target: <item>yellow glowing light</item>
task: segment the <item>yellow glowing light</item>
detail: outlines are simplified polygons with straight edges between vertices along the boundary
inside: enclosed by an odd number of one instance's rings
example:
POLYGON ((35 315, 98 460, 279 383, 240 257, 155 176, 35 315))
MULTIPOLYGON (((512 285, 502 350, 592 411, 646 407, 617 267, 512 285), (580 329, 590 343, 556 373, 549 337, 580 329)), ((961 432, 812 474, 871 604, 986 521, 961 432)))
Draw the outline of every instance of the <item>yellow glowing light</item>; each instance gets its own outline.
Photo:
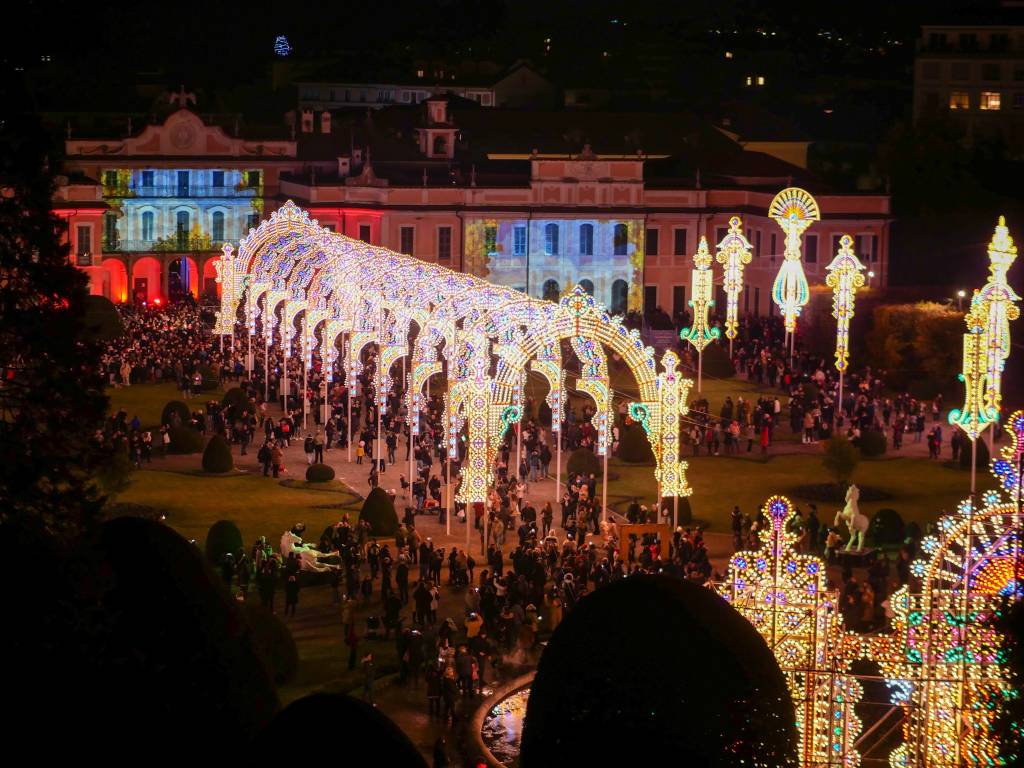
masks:
POLYGON ((778 193, 769 207, 769 216, 775 220, 785 234, 784 259, 773 285, 772 296, 784 319, 786 332, 795 332, 797 318, 809 299, 809 287, 801 265, 801 238, 804 231, 814 222, 820 220, 818 205, 812 196, 804 190, 795 187, 785 189, 778 193))
POLYGON ((847 368, 848 356, 850 319, 853 317, 856 291, 865 285, 865 279, 862 273, 865 268, 852 249, 853 240, 848 234, 843 234, 840 239, 840 248, 832 262, 828 265, 826 283, 834 292, 833 315, 837 321, 835 364, 836 370, 843 371, 847 368))
POLYGON ((729 219, 729 231, 717 247, 716 261, 724 266, 723 285, 727 298, 726 323, 726 338, 733 339, 737 336, 739 295, 742 290, 744 266, 752 262, 751 244, 742 233, 742 221, 740 217, 734 216, 729 219))
POLYGON ((691 271, 692 287, 692 297, 689 303, 693 310, 692 326, 681 329, 680 337, 694 346, 698 351, 702 351, 707 345, 720 336, 719 329, 709 326, 708 319, 709 308, 715 303, 712 299, 713 279, 711 268, 711 258, 706 237, 702 235, 700 239, 698 249, 693 257, 695 268, 691 271))

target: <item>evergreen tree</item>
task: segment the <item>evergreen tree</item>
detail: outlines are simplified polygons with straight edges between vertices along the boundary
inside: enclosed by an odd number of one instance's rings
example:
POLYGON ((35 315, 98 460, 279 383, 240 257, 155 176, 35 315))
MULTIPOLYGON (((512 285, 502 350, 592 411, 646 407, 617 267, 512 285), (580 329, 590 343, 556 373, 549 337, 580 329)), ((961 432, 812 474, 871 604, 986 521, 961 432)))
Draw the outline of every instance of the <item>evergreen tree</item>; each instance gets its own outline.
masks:
POLYGON ((48 165, 46 136, 35 118, 17 117, 0 120, 0 376, 0 522, 27 524, 65 540, 76 535, 97 517, 102 501, 92 477, 104 457, 93 438, 107 407, 99 365, 99 343, 86 340, 87 277, 69 262, 69 247, 61 242, 61 220, 51 212, 53 181, 48 165))

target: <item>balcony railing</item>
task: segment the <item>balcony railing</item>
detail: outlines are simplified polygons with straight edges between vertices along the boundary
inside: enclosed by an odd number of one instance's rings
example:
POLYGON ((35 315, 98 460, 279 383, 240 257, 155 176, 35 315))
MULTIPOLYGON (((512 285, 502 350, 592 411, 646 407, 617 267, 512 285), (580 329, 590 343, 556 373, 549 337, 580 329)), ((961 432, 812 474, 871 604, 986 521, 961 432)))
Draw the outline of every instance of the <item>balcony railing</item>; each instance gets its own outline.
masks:
POLYGON ((222 186, 196 185, 180 186, 176 184, 153 184, 155 185, 115 186, 104 185, 103 197, 128 198, 237 198, 242 197, 247 198, 256 196, 259 188, 245 185, 226 185, 222 186))
POLYGON ((205 236, 197 237, 181 237, 174 236, 155 240, 124 239, 118 238, 109 241, 105 236, 103 242, 103 252, 107 253, 150 252, 218 252, 222 250, 224 244, 231 241, 215 240, 205 236))

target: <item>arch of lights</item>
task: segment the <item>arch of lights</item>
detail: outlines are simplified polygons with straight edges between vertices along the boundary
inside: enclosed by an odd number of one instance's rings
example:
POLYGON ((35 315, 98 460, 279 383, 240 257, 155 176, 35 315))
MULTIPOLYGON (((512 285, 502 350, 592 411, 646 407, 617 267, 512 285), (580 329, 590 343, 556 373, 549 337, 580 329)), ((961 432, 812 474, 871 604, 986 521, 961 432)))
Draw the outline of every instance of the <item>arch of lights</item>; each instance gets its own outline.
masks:
MULTIPOLYGON (((561 344, 567 340, 582 365, 577 387, 594 399, 599 454, 609 452, 612 421, 612 399, 605 348, 620 356, 636 378, 640 400, 635 404, 657 459, 657 475, 664 495, 689 495, 685 463, 678 460, 679 417, 685 414, 689 380, 679 375, 677 360, 665 359, 666 372, 659 375, 651 348, 578 286, 556 304, 339 235, 321 227, 290 200, 243 239, 237 251, 226 245, 217 274, 223 293, 215 333, 229 335, 241 319, 248 332, 250 356, 257 336, 262 336, 265 350, 279 348, 288 370, 308 371, 319 357, 329 381, 333 379, 340 338, 347 385, 354 387, 363 368, 362 353, 372 344, 377 354, 373 385, 377 404, 384 410, 393 387, 391 372, 394 363, 410 357, 407 397, 413 434, 417 434, 426 386, 431 376, 447 369, 444 422, 449 456, 456 457, 461 430, 467 426, 467 454, 457 498, 465 503, 486 501, 499 442, 510 425, 521 420, 524 381, 528 369, 541 374, 550 386, 547 401, 555 416, 564 414, 565 382, 561 344)), ((561 419, 555 417, 552 429, 559 430, 561 419)))

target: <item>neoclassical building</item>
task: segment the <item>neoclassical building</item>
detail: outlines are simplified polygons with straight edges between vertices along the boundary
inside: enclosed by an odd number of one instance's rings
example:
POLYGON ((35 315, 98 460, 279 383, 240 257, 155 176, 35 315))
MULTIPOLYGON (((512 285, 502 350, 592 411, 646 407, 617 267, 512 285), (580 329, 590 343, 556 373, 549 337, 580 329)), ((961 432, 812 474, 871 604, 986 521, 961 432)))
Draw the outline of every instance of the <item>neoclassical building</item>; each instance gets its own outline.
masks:
POLYGON ((784 235, 767 214, 771 199, 783 186, 800 185, 816 196, 823 217, 804 236, 804 266, 810 285, 821 284, 841 233, 850 234, 875 286, 887 283, 890 205, 888 195, 832 191, 803 168, 807 142, 744 142, 742 136, 684 115, 652 113, 536 112, 490 108, 443 94, 418 105, 298 114, 282 137, 239 136, 183 107, 128 138, 68 139, 63 180, 53 206, 65 220, 74 261, 91 275, 92 291, 118 301, 150 301, 187 291, 197 295, 216 292, 214 263, 224 242, 236 244, 254 224, 290 198, 334 231, 508 285, 540 298, 554 298, 578 283, 615 311, 656 307, 672 314, 686 309, 693 255, 703 234, 712 246, 724 237, 730 216, 740 215, 754 255, 745 275, 739 310, 759 314, 771 312, 770 288, 782 258, 784 235))

